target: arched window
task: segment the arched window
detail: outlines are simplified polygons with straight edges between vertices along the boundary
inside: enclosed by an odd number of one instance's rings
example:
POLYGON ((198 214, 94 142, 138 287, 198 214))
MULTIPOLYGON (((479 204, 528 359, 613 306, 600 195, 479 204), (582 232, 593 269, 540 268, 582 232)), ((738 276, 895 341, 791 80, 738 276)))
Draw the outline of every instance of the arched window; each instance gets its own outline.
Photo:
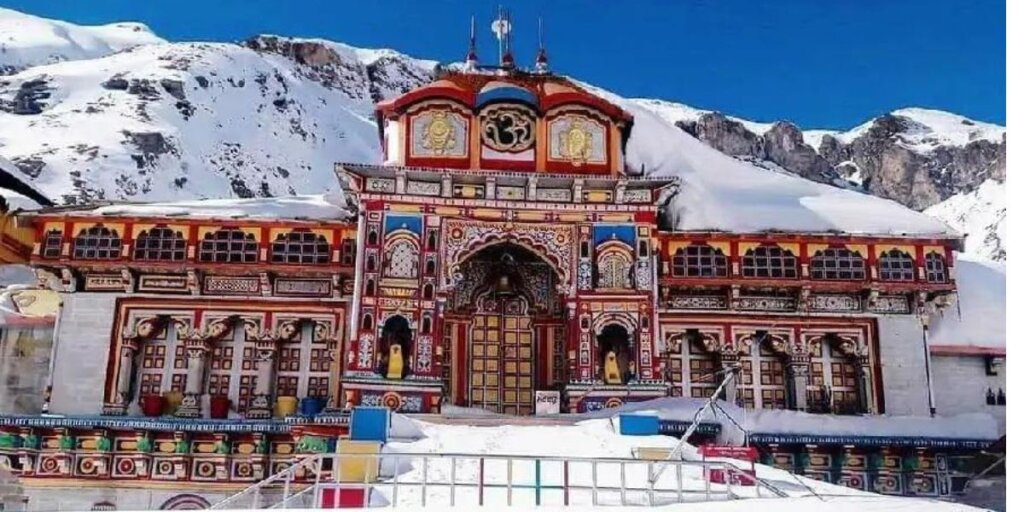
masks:
POLYGON ((436 265, 434 260, 431 259, 427 261, 425 270, 425 274, 428 275, 434 275, 436 270, 436 265))
POLYGON ((365 295, 370 296, 374 295, 375 291, 375 283, 373 279, 367 279, 365 286, 365 295))
POLYGON ((375 255, 367 255, 366 270, 369 272, 375 272, 377 268, 376 259, 375 255))
POLYGON ((355 239, 347 238, 342 241, 341 256, 341 264, 344 266, 351 266, 355 265, 357 250, 355 239))
POLYGON ((63 241, 63 235, 61 231, 57 230, 50 230, 45 235, 42 247, 41 256, 48 259, 59 258, 61 254, 63 241))
POLYGON ((789 250, 785 250, 777 246, 760 246, 747 251, 743 258, 743 277, 770 278, 797 278, 797 259, 789 250))
POLYGON ((371 314, 368 313, 363 315, 361 330, 369 330, 373 328, 373 320, 371 314))
POLYGON ((423 300, 432 300, 434 297, 434 288, 433 284, 428 283, 423 286, 423 300))
POLYGON ((115 259, 120 256, 122 241, 117 231, 103 226, 95 226, 81 230, 74 240, 73 258, 78 259, 115 259))
POLYGON ((303 264, 327 264, 330 259, 330 246, 324 236, 313 232, 301 230, 295 230, 288 233, 279 234, 271 246, 271 262, 276 263, 303 264))
POLYGON ((199 252, 200 262, 235 263, 255 263, 258 258, 258 245, 253 234, 245 232, 236 228, 223 228, 213 232, 207 233, 200 243, 199 252))
POLYGON ((881 254, 878 261, 880 279, 890 281, 914 281, 914 263, 913 258, 907 253, 894 248, 881 254))
POLYGON ((423 318, 421 322, 421 334, 429 334, 432 329, 432 318, 428 315, 423 318))
POLYGON ((430 231, 427 242, 427 250, 432 251, 436 250, 437 246, 437 235, 436 231, 430 231))
POLYGON ((417 249, 411 240, 400 239, 391 244, 388 249, 386 266, 384 270, 385 277, 406 278, 417 278, 418 256, 417 249))
POLYGON ((945 259, 942 255, 934 252, 930 252, 925 257, 925 269, 927 282, 932 283, 946 283, 948 280, 948 272, 945 259))
POLYGON ((373 246, 371 245, 376 245, 378 241, 378 235, 376 229, 372 229, 369 233, 367 239, 367 244, 373 246))
POLYGON ((134 259, 139 260, 168 261, 181 261, 185 259, 186 251, 186 241, 181 232, 173 230, 165 226, 158 225, 148 230, 141 231, 134 241, 134 259))
POLYGON ((632 281, 631 277, 632 269, 632 262, 629 254, 616 248, 602 251, 598 258, 597 266, 598 268, 598 288, 608 288, 623 289, 632 288, 632 281))
POLYGON ((672 260, 672 270, 673 276, 680 277, 726 277, 728 273, 728 265, 726 257, 721 250, 704 244, 693 244, 683 248, 677 249, 672 260))
POLYGON ((838 248, 829 248, 817 251, 811 259, 810 270, 812 279, 825 280, 862 280, 866 278, 865 265, 864 259, 859 252, 851 251, 843 246, 838 248))

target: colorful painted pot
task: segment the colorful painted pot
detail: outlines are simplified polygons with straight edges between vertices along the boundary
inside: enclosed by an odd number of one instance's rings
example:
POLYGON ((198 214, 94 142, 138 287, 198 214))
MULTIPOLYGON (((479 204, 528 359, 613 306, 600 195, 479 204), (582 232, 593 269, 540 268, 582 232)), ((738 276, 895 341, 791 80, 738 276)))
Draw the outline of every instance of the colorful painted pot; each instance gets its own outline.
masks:
POLYGON ((210 399, 210 417, 214 419, 227 419, 231 401, 227 396, 212 396, 210 399))
POLYGON ((163 394, 164 402, 164 414, 173 415, 179 408, 183 400, 183 394, 179 391, 169 391, 163 394))
POLYGON ((317 397, 307 397, 302 399, 300 408, 303 416, 313 416, 320 413, 325 405, 324 399, 317 397))
POLYGON ((276 417, 281 417, 292 416, 296 414, 298 403, 297 397, 291 396, 281 396, 277 398, 275 405, 274 413, 276 417))
POLYGON ((144 415, 148 417, 158 417, 162 415, 163 411, 163 406, 164 398, 158 395, 147 395, 142 397, 142 410, 144 415))

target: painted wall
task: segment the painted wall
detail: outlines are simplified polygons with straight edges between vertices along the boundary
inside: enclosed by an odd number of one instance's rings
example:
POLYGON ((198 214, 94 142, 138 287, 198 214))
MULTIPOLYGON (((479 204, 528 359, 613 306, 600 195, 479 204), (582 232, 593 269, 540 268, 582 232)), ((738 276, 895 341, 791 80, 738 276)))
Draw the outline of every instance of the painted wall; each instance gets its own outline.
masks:
POLYGON ((24 327, 7 326, 0 328, 0 407, 0 412, 7 414, 37 414, 41 412, 47 382, 53 335, 53 326, 24 327))
POLYGON ((96 510, 112 510, 108 506, 113 505, 115 510, 160 510, 172 506, 180 510, 190 509, 194 510, 200 508, 194 505, 205 503, 207 507, 229 496, 234 493, 209 493, 186 489, 130 489, 77 487, 57 488, 26 488, 23 493, 29 498, 27 511, 36 511, 77 510, 83 511, 96 510))
POLYGON ((887 315, 878 318, 880 355, 885 406, 885 413, 892 415, 929 415, 929 409, 922 325, 916 315, 887 315))
POLYGON ((60 315, 54 370, 55 379, 51 397, 50 412, 61 414, 84 414, 93 415, 102 413, 103 397, 115 301, 119 295, 110 293, 98 293, 79 292, 63 295, 64 305, 60 315))
POLYGON ((976 412, 990 413, 998 421, 1000 436, 1006 433, 1006 406, 990 405, 986 404, 986 393, 990 388, 995 394, 1001 389, 1007 391, 1005 365, 998 369, 997 375, 986 375, 986 358, 975 356, 932 356, 933 382, 938 415, 951 415, 976 412))

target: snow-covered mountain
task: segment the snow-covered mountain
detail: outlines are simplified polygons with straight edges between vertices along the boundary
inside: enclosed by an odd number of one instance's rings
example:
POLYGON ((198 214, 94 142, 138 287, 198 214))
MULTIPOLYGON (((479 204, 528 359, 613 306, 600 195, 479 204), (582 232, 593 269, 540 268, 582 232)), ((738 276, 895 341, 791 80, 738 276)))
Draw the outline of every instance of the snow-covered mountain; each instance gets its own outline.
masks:
MULTIPOLYGON (((28 68, 0 79, 0 155, 9 159, 32 185, 62 204, 101 200, 171 200, 204 197, 244 197, 321 192, 338 188, 332 169, 334 161, 375 162, 381 158, 372 104, 432 80, 438 66, 434 61, 416 59, 391 50, 364 50, 329 41, 259 36, 240 44, 164 42, 140 25, 123 24, 84 28, 0 9, 0 24, 28 17, 77 44, 66 48, 92 48, 96 53, 66 50, 56 58, 36 58, 28 68), (82 33, 106 34, 105 45, 83 43, 82 33), (116 27, 138 27, 138 39, 110 36, 125 33, 116 27)), ((597 90, 645 119, 646 129, 635 129, 627 158, 653 173, 661 161, 689 167, 698 159, 718 158, 684 132, 689 132, 709 146, 750 163, 736 167, 735 177, 763 186, 777 185, 780 195, 823 198, 835 196, 825 188, 796 179, 793 175, 856 189, 847 168, 828 160, 836 154, 818 150, 831 138, 843 149, 877 132, 871 124, 843 133, 816 133, 807 144, 803 133, 791 123, 756 123, 658 100, 628 100, 597 90), (673 145, 640 140, 647 133, 675 139, 673 145), (689 155, 666 154, 686 147, 689 155)), ((3 34, 20 55, 52 55, 59 45, 29 29, 3 34)), ((958 132, 941 137, 924 135, 934 123, 913 127, 915 152, 931 137, 944 149, 948 141, 989 142, 1001 128, 985 125, 976 137, 958 132)), ((706 177, 689 174, 690 186, 699 188, 706 177)), ((819 217, 808 224, 834 225, 836 220, 819 217)), ((955 211, 970 210, 970 196, 955 211)), ((905 201, 865 186, 870 193, 905 201)), ((858 178, 871 182, 870 169, 858 178)), ((958 224, 973 230, 977 222, 958 224)), ((851 149, 850 165, 858 165, 851 149)), ((731 212, 722 205, 722 216, 731 212)))
POLYGON ((83 26, 34 16, 0 7, 0 75, 10 74, 32 66, 63 61, 89 59, 105 56, 134 46, 166 42, 151 31, 147 26, 137 23, 117 23, 98 26, 83 26))

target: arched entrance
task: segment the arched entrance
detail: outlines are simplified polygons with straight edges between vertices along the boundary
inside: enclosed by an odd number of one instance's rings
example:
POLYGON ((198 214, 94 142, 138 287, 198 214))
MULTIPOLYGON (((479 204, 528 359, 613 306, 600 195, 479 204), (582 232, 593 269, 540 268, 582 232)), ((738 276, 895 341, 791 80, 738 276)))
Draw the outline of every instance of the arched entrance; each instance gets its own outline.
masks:
POLYGON ((387 319, 383 325, 380 338, 380 345, 377 352, 380 356, 377 367, 378 373, 385 378, 394 379, 401 379, 408 375, 410 370, 409 355, 412 348, 412 331, 407 318, 401 315, 394 315, 387 319))
MULTIPOLYGON (((556 291, 557 276, 551 266, 528 249, 515 244, 503 243, 482 249, 462 264, 465 278, 453 291, 451 317, 454 322, 461 322, 465 333, 464 353, 457 356, 464 362, 465 379, 453 379, 453 396, 467 406, 508 414, 525 415, 534 412, 534 390, 550 386, 550 362, 557 345, 554 340, 548 339, 546 327, 561 321, 561 308, 556 291)), ((453 345, 452 349, 457 355, 460 348, 453 345)))

